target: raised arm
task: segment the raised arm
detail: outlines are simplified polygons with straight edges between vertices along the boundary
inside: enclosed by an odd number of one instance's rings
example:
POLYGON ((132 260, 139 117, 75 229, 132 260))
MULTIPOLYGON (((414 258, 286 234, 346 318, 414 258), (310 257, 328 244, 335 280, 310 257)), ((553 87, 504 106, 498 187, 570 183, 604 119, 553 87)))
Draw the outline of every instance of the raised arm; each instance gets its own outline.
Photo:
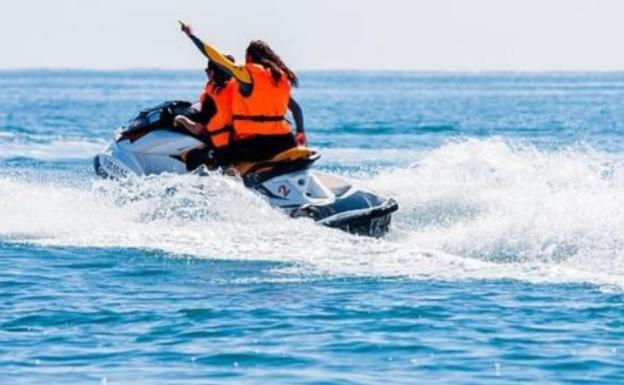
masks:
POLYGON ((194 35, 190 26, 183 23, 184 22, 179 21, 182 30, 191 40, 195 45, 205 56, 231 75, 237 79, 239 83, 248 85, 252 84, 251 76, 244 66, 237 66, 212 46, 202 41, 194 35))

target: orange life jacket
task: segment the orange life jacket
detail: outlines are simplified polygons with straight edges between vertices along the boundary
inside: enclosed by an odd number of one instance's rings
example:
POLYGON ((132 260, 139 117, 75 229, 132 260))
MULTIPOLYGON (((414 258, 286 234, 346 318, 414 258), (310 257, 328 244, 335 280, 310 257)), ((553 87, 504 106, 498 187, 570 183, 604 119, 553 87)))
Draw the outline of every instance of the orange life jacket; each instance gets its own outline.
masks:
POLYGON ((291 84, 283 72, 280 81, 276 84, 269 70, 257 64, 247 63, 245 66, 252 79, 252 93, 247 96, 242 95, 240 90, 234 93, 232 108, 234 129, 237 137, 246 137, 258 135, 282 135, 291 133, 291 128, 284 118, 288 110, 291 88, 291 84))
POLYGON ((206 126, 207 131, 211 137, 212 143, 217 147, 223 147, 228 145, 233 134, 232 129, 232 100, 235 93, 237 93, 238 83, 232 78, 225 87, 219 90, 216 89, 213 83, 208 82, 204 90, 200 96, 200 103, 203 105, 208 96, 213 99, 217 111, 207 123, 206 126))

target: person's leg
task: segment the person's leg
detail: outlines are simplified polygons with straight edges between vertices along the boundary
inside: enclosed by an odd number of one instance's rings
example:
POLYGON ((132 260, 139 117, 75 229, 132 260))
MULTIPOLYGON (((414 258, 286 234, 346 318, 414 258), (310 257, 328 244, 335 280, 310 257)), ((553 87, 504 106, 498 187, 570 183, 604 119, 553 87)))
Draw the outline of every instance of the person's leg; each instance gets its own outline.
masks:
POLYGON ((187 171, 190 172, 196 169, 203 164, 210 158, 209 155, 211 149, 210 145, 204 145, 192 149, 187 151, 182 155, 182 159, 186 166, 187 171))

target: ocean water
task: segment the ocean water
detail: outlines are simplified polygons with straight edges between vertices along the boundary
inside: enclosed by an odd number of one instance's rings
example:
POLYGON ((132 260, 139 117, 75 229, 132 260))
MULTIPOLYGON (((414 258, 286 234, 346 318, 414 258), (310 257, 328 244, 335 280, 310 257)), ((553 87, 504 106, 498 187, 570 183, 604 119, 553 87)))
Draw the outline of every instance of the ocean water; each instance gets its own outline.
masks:
POLYGON ((111 138, 112 131, 140 109, 168 99, 194 99, 203 85, 202 71, 0 71, 0 384, 202 384, 211 383, 260 384, 624 384, 624 73, 471 73, 305 72, 295 95, 304 109, 310 143, 324 155, 317 167, 347 177, 400 203, 389 234, 381 240, 360 237, 286 217, 232 179, 217 175, 205 177, 164 175, 118 183, 96 179, 91 159, 111 138))

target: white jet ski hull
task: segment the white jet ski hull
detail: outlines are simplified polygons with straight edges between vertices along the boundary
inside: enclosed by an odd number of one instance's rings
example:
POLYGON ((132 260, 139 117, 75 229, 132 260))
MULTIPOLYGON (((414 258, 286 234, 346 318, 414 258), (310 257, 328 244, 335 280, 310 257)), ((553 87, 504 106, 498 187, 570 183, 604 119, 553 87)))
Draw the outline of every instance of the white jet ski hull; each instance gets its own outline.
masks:
MULTIPOLYGON (((371 192, 357 188, 341 177, 313 170, 309 167, 319 156, 298 162, 272 165, 270 172, 260 171, 250 172, 242 177, 246 186, 265 196, 271 205, 285 210, 292 217, 308 217, 323 225, 342 229, 352 233, 373 236, 381 236, 388 231, 391 220, 391 214, 398 209, 398 205, 393 199, 381 197, 371 192)), ((115 133, 115 141, 93 159, 96 174, 105 178, 122 179, 132 175, 148 175, 166 173, 187 174, 186 166, 180 159, 180 153, 204 144, 198 139, 178 130, 166 127, 153 117, 154 111, 159 111, 159 120, 171 105, 164 104, 151 110, 143 111, 132 123, 134 127, 122 128, 115 133)), ((169 115, 175 115, 178 111, 171 111, 169 115)))

